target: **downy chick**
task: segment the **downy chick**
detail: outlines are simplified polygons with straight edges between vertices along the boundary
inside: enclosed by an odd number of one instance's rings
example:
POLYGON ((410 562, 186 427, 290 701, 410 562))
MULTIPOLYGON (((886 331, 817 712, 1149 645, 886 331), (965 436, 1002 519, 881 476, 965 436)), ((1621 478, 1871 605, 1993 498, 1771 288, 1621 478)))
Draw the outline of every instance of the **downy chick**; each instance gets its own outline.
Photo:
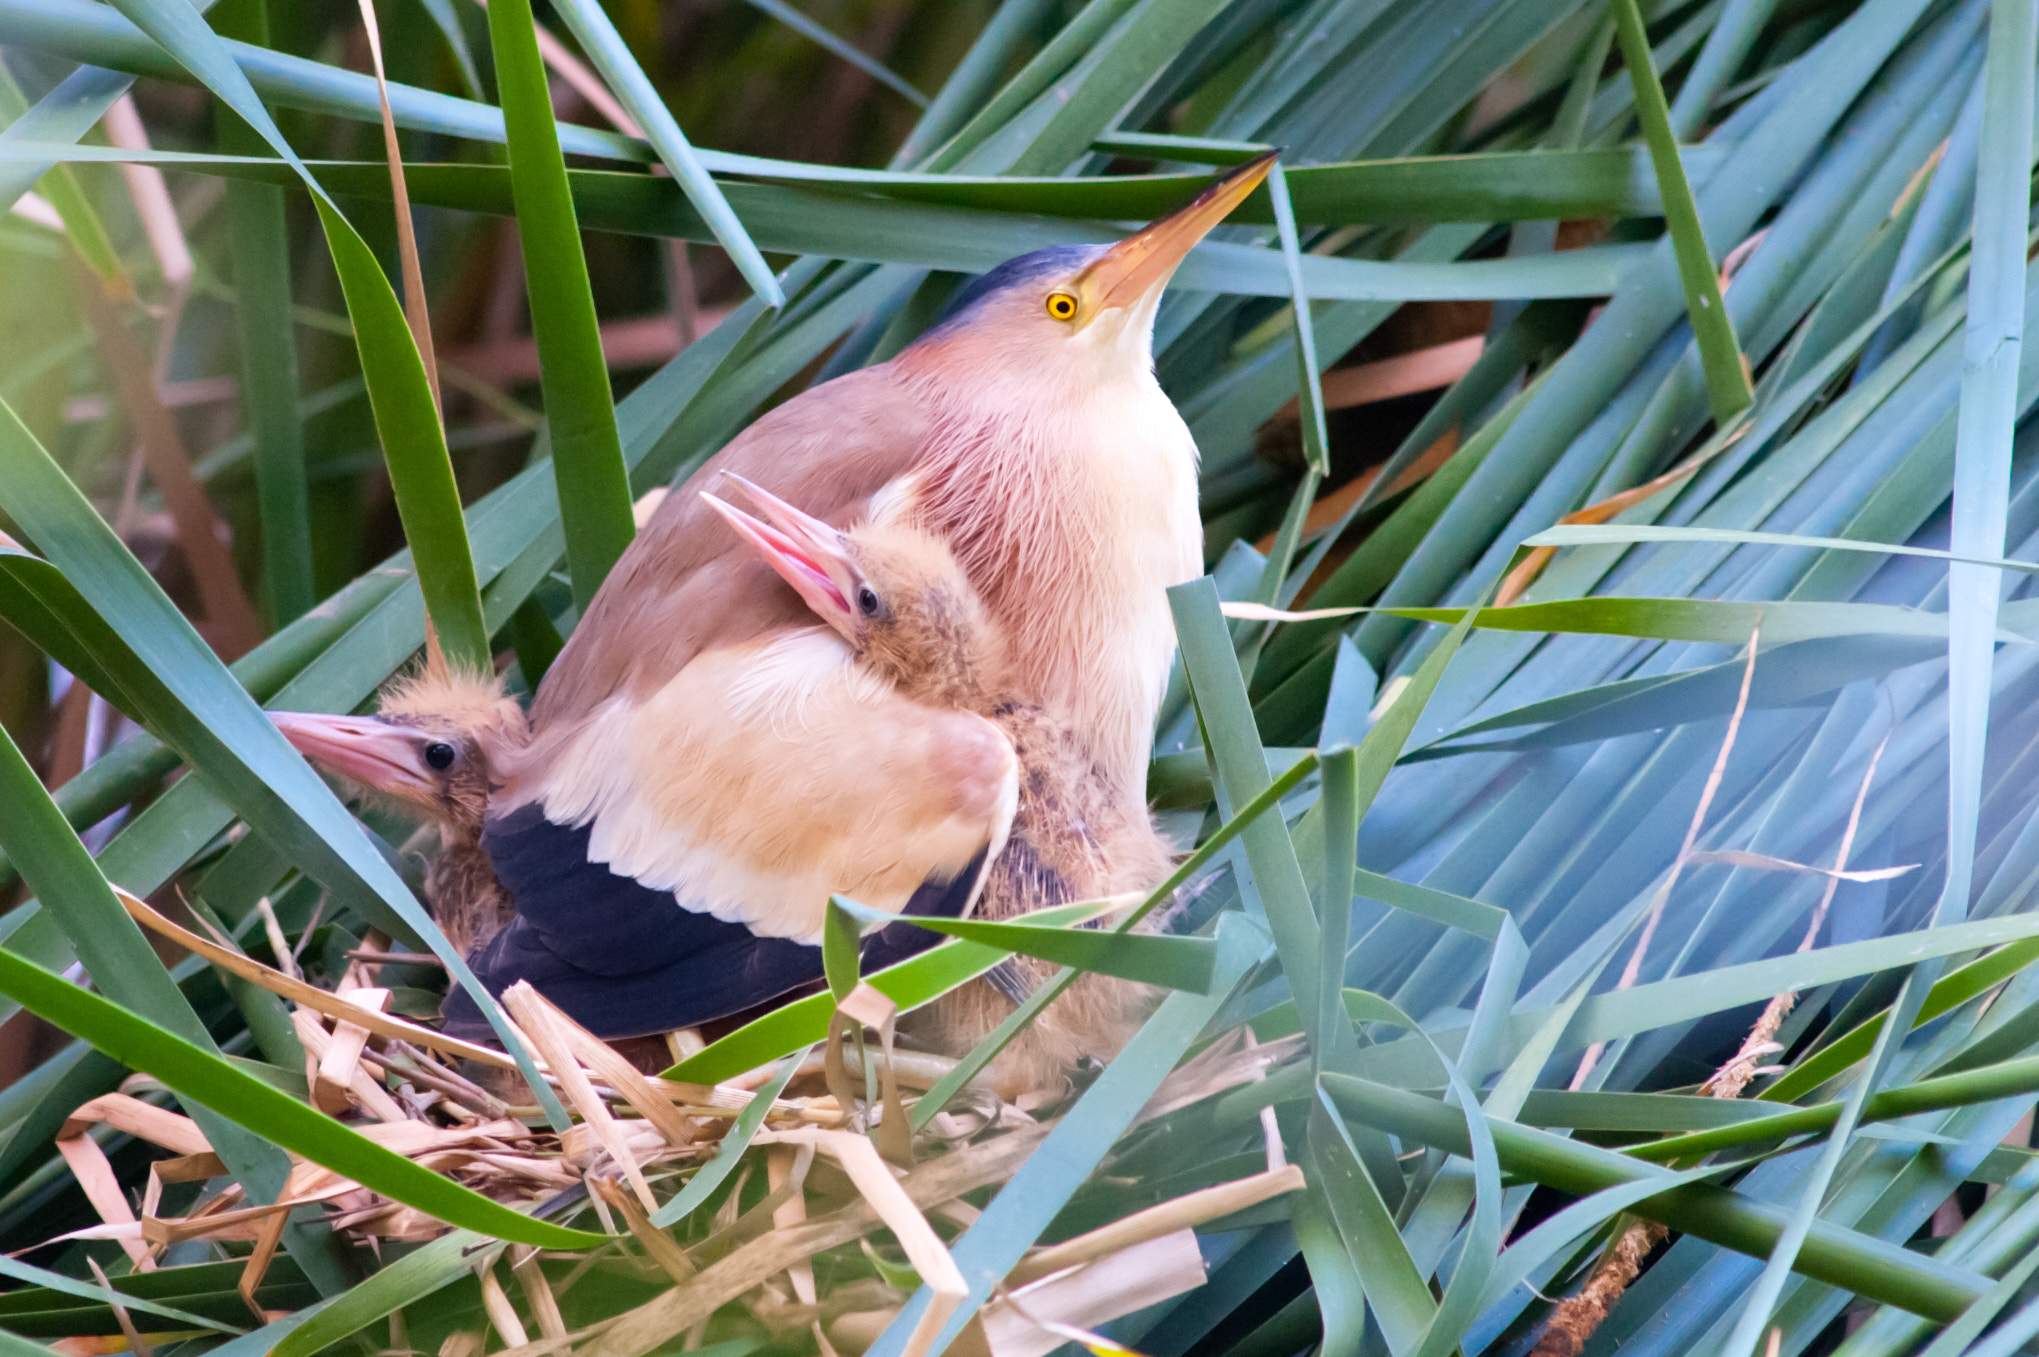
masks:
MULTIPOLYGON (((1003 638, 946 545, 915 526, 875 521, 840 532, 735 477, 768 523, 703 494, 861 657, 914 701, 975 712, 988 718, 1012 741, 1019 764, 1019 802, 1003 849, 994 856, 977 891, 976 917, 1006 919, 1052 906, 1150 887, 1169 872, 1169 852, 1143 811, 1125 814, 1075 735, 1038 705, 999 700, 999 677, 1005 663, 1003 638)), ((1013 1039, 991 1070, 993 1086, 1004 1097, 1057 1086, 1083 1057, 1113 1057, 1136 1030, 1150 1003, 1146 987, 1092 974, 1083 978, 1013 1039)), ((945 996, 907 1025, 908 1034, 957 1056, 969 1051, 1057 968, 1016 956, 996 971, 945 996)))
POLYGON ((436 923, 463 955, 495 935, 513 916, 513 906, 480 844, 493 770, 529 737, 524 712, 496 678, 454 672, 437 660, 418 673, 398 679, 384 690, 376 718, 274 711, 270 717, 295 748, 318 765, 429 818, 440 834, 440 850, 429 866, 424 889, 436 923))

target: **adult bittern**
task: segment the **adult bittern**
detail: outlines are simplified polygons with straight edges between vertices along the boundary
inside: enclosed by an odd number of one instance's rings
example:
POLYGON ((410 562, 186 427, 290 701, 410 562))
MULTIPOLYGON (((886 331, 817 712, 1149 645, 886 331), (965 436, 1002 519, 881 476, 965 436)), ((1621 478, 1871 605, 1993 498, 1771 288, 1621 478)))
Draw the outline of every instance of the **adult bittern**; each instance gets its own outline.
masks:
MULTIPOLYGON (((736 477, 767 522, 704 495, 865 663, 888 679, 911 701, 982 714, 1011 742, 1018 764, 1017 804, 1002 851, 994 851, 979 883, 975 914, 993 920, 1124 891, 1149 889, 1169 872, 1169 852, 1139 802, 1129 809, 1100 785, 1079 740, 1043 707, 1006 699, 996 688, 1006 670, 1005 642, 945 543, 910 525, 875 520, 841 532, 736 477)), ((1052 1086, 1083 1056, 1111 1058, 1131 1035, 1148 1005, 1143 987, 1093 974, 1082 979, 1010 1042, 990 1070, 995 1089, 1007 1096, 1052 1086)), ((1016 956, 988 976, 951 993, 906 1025, 908 1036, 960 1056, 998 1025, 1052 968, 1016 956)), ((893 924, 886 934, 926 931, 893 924)))
POLYGON ((381 697, 379 718, 274 711, 270 718, 295 747, 316 764, 422 814, 438 827, 441 844, 427 872, 426 893, 435 921, 462 953, 488 940, 513 917, 513 908, 480 843, 495 768, 529 737, 524 712, 495 679, 456 673, 435 656, 425 669, 388 687, 381 697))
MULTIPOLYGON (((758 420, 696 473, 696 489, 734 471, 839 528, 873 519, 917 525, 947 546, 1003 636, 1008 662, 1000 691, 1052 715, 1105 795, 1128 809, 1143 805, 1146 756, 1174 642, 1164 591, 1202 568, 1194 441, 1152 374, 1151 331, 1161 293, 1183 255, 1265 177, 1271 156, 1235 169, 1186 207, 1112 246, 1057 246, 1012 260, 962 289, 944 320, 893 359, 803 392, 758 420)), ((557 930, 593 927, 637 886, 768 937, 800 936, 786 911, 809 911, 845 881, 801 876, 798 903, 784 903, 791 881, 726 852, 721 839, 746 817, 835 792, 816 783, 817 769, 852 777, 860 797, 893 798, 866 725, 822 723, 850 672, 815 664, 804 601, 693 493, 671 495, 613 570, 541 686, 532 709, 533 738, 491 803, 490 846, 525 918, 544 917, 557 930), (697 764, 686 752, 703 731, 742 735, 755 751, 736 784, 726 766, 697 764), (799 724, 801 739, 771 740, 773 722, 799 724), (760 698, 792 691, 803 695, 782 710, 760 698)), ((981 773, 959 769, 950 786, 981 773)))

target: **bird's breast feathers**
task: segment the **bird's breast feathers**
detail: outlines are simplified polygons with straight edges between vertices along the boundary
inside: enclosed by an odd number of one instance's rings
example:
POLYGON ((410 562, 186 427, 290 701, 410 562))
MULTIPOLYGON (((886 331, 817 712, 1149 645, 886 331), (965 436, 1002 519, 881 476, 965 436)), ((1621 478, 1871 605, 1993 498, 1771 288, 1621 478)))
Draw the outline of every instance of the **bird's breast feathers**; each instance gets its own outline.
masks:
POLYGON ((1093 740, 1101 768, 1137 787, 1175 641, 1164 589, 1201 573, 1202 538, 1197 499, 1195 443, 1185 423, 1150 376, 1089 391, 1067 405, 1042 410, 1036 391, 1012 396, 1035 402, 1027 418, 999 418, 1000 401, 973 387, 976 404, 952 411, 942 426, 941 448, 917 493, 920 509, 953 544, 1006 631, 1018 694, 1048 706, 1093 740))
POLYGON ((878 909, 898 910, 924 881, 953 878, 988 844, 995 855, 1015 810, 1018 769, 1009 739, 982 716, 915 705, 855 662, 841 641, 823 627, 779 631, 747 645, 705 652, 645 699, 612 695, 568 748, 543 771, 538 798, 549 821, 591 827, 589 857, 656 890, 671 890, 681 906, 745 925, 759 935, 818 942, 828 894, 841 892, 878 909))

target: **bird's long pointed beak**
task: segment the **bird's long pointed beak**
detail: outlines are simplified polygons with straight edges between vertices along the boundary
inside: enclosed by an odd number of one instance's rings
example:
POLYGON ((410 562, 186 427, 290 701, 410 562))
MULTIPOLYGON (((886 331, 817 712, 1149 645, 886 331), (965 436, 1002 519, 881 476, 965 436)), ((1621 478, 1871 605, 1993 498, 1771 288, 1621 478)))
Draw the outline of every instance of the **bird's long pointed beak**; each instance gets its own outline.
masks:
POLYGON ((1189 251, 1265 179, 1279 154, 1271 150, 1240 165, 1180 209, 1115 244, 1085 270, 1081 282, 1093 299, 1094 313, 1132 305, 1163 286, 1189 251))
POLYGON ((373 718, 282 711, 269 713, 271 720, 298 751, 321 766, 372 789, 394 795, 431 796, 435 787, 418 765, 416 735, 407 728, 373 718))
POLYGON ((765 521, 731 505, 706 490, 700 497, 739 533, 818 615, 839 629, 848 625, 854 615, 849 599, 855 589, 854 568, 848 556, 842 534, 824 522, 802 512, 738 475, 723 473, 754 501, 765 521))

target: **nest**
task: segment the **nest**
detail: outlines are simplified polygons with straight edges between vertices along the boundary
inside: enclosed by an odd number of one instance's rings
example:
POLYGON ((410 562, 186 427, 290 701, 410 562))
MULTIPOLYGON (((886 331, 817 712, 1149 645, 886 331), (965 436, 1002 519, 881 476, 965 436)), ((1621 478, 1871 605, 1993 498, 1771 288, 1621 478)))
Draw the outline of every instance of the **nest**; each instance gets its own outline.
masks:
MULTIPOLYGON (((709 1087, 650 1076, 523 983, 502 996, 517 1035, 573 1122, 563 1133, 549 1127, 510 1058, 390 1014, 370 960, 356 960, 329 991, 184 929, 123 892, 128 911, 147 928, 287 1000, 304 1056, 307 1100, 375 1143, 520 1213, 598 1223, 611 1242, 578 1254, 481 1241, 474 1254, 486 1323, 515 1357, 574 1350, 600 1357, 634 1357, 705 1326, 728 1306, 769 1336, 797 1340, 803 1330, 823 1357, 862 1351, 894 1319, 918 1284, 932 1294, 904 1351, 919 1357, 969 1292, 944 1238, 977 1217, 968 1195, 1004 1183, 1053 1129, 1058 1103, 1015 1107, 974 1084, 915 1136, 908 1131, 908 1093, 932 1084, 953 1062, 892 1050, 892 1002, 866 985, 842 1001, 830 1042, 791 1070, 769 1066, 709 1087), (560 1294, 594 1265, 624 1268, 659 1285, 650 1299, 576 1330, 566 1325, 560 1294), (497 1274, 504 1254, 537 1334, 532 1334, 497 1274), (742 1210, 743 1188, 761 1166, 766 1194, 742 1210), (734 1179, 712 1217, 699 1209, 734 1179)), ((316 1206, 332 1229, 377 1250, 386 1242, 421 1243, 446 1235, 454 1225, 297 1156, 280 1197, 251 1204, 195 1121, 148 1098, 161 1087, 139 1075, 73 1111, 57 1144, 102 1223, 59 1238, 113 1240, 141 1271, 154 1269, 166 1247, 195 1240, 248 1246, 237 1289, 259 1321, 280 1318, 257 1301, 293 1210, 316 1206), (135 1211, 91 1129, 102 1125, 162 1148, 135 1211), (181 1217, 159 1212, 166 1185, 215 1180, 222 1184, 181 1217)), ((964 1347, 991 1357, 1038 1357, 1072 1339, 1111 1351, 1095 1327, 1201 1285, 1205 1272, 1193 1228, 1302 1187, 1270 1127, 1268 1171, 1180 1196, 1027 1255, 970 1323, 964 1347)), ((1243 1029, 1209 1046, 1161 1084, 1136 1126, 1255 1078, 1298 1051, 1296 1039, 1258 1047, 1243 1029)), ((442 1357, 477 1357, 487 1333, 468 1329, 449 1338, 442 1357)))

